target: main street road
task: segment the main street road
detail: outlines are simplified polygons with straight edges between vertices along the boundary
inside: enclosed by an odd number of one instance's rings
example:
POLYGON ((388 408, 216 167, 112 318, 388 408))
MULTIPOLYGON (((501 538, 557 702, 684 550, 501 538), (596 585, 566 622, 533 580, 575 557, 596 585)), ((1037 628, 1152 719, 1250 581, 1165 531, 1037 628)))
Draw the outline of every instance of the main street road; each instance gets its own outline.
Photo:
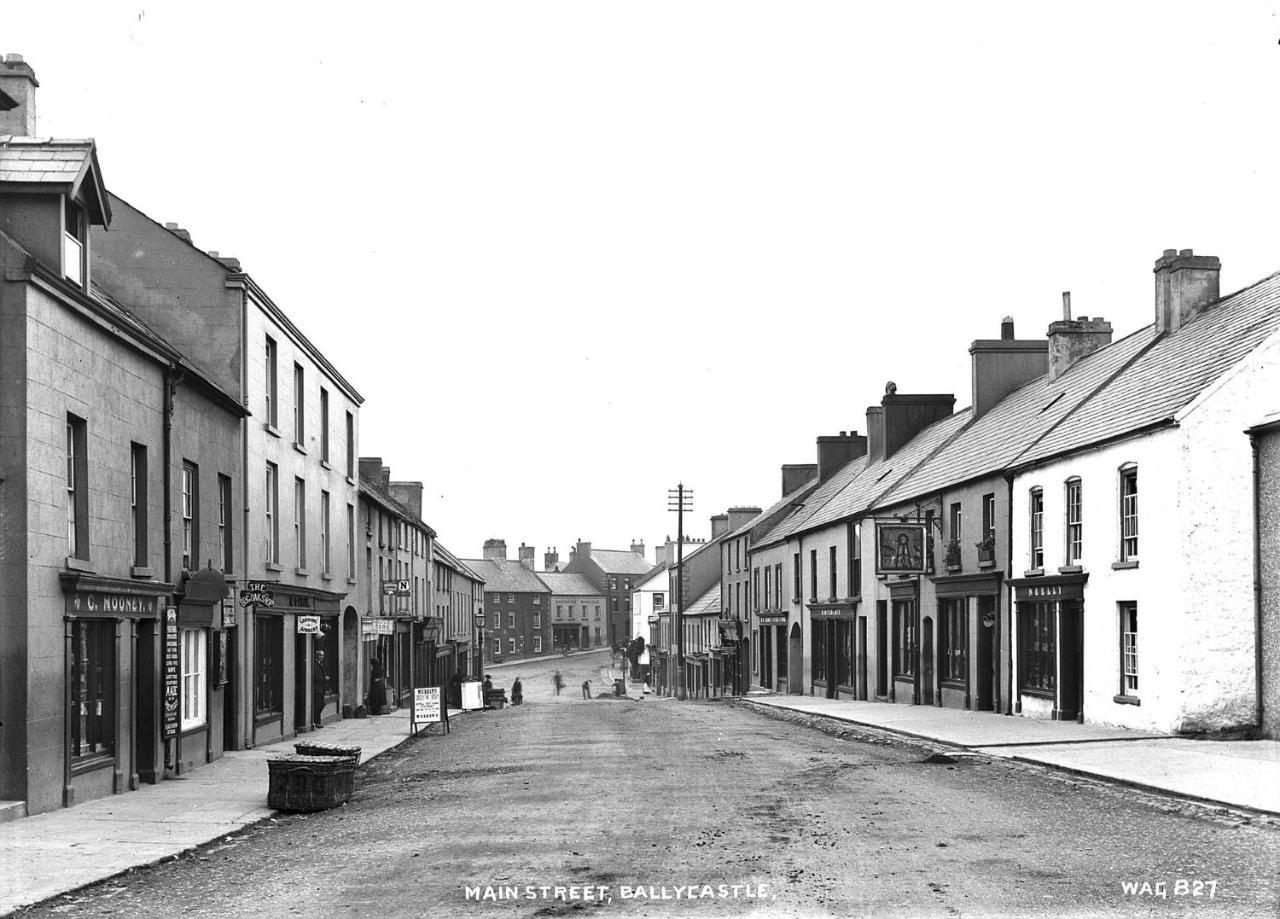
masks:
POLYGON ((580 683, 589 676, 598 690, 604 654, 493 669, 498 686, 525 677, 526 705, 458 718, 450 735, 422 735, 360 769, 356 796, 345 808, 269 821, 163 866, 137 872, 26 912, 30 916, 346 917, 711 916, 1275 915, 1280 901, 1280 829, 1273 820, 1249 819, 999 760, 967 757, 956 763, 928 762, 930 750, 875 735, 845 731, 842 736, 765 715, 740 704, 581 699, 580 683), (551 692, 551 667, 563 670, 568 686, 558 698, 551 692), (534 899, 474 899, 479 896, 517 893, 534 899), (606 902, 583 900, 586 887, 606 902))

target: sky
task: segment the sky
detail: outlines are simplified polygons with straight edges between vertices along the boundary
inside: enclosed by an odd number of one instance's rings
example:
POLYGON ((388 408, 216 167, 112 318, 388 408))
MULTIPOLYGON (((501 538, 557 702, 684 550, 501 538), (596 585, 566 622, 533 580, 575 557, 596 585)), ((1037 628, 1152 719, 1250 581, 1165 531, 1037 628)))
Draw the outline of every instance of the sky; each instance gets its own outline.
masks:
POLYGON ((578 538, 607 549, 658 543, 677 528, 666 494, 681 481, 695 493, 686 532, 708 537, 710 516, 735 505, 767 506, 780 496, 781 464, 815 462, 817 436, 858 429, 891 379, 902 393, 947 392, 969 405, 969 343, 998 336, 1001 317, 1013 316, 1019 338, 1041 338, 1070 290, 1075 314, 1106 317, 1119 337, 1152 321, 1152 264, 1167 247, 1221 257, 1224 294, 1280 270, 1280 120, 1276 116, 1280 2, 1118 3, 576 2, 192 4, 97 1, 10 4, 0 31, 0 52, 21 53, 38 75, 40 135, 95 138, 107 187, 159 221, 178 221, 200 247, 234 256, 361 393, 360 454, 381 456, 395 478, 425 482, 424 516, 457 555, 478 558, 485 538, 559 549, 562 559, 578 538))

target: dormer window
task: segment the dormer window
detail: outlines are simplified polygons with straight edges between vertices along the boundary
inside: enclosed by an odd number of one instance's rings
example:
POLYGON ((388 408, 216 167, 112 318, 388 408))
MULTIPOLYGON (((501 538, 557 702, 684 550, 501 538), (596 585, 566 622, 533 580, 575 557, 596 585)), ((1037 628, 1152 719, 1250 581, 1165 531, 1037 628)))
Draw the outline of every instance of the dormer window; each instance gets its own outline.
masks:
POLYGON ((84 286, 84 255, 86 231, 84 210, 80 205, 69 197, 65 199, 63 245, 63 273, 66 278, 78 286, 84 286))

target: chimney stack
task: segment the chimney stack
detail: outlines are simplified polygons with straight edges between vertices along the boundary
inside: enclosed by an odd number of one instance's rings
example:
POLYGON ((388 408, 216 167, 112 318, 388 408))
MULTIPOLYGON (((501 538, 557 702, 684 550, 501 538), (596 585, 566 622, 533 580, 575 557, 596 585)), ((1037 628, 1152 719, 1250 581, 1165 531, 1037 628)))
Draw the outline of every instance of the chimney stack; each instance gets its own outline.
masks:
POLYGON ((175 235, 182 239, 188 243, 192 243, 192 238, 191 233, 187 230, 182 228, 175 222, 170 221, 164 224, 165 228, 175 235))
POLYGON ((955 397, 951 394, 930 394, 898 395, 896 384, 891 382, 886 385, 886 393, 882 399, 884 458, 889 458, 921 431, 936 422, 951 415, 954 409, 955 397))
POLYGON ((522 542, 518 550, 518 555, 520 564, 531 571, 535 570, 535 554, 536 552, 535 547, 527 546, 522 542))
POLYGON ((975 340, 970 347, 973 418, 979 418, 1010 393, 1045 373, 1048 368, 1049 343, 1044 340, 1018 340, 1014 338, 1014 325, 1011 317, 1005 317, 1001 325, 1001 338, 997 340, 975 340))
POLYGON ((556 571, 559 560, 557 551, 553 546, 544 553, 544 570, 550 572, 556 571))
POLYGON ((868 443, 868 462, 873 463, 885 459, 885 439, 884 410, 882 406, 869 406, 866 410, 866 420, 868 443))
POLYGON ((390 488, 391 472, 390 467, 385 465, 381 467, 379 480, 381 489, 385 493, 390 494, 390 488))
POLYGON ((814 464, 786 464, 781 467, 782 471, 782 497, 787 496, 806 483, 818 477, 818 466, 814 464))
POLYGON ((1108 346, 1112 340, 1112 325, 1101 317, 1072 319, 1071 312, 1070 292, 1063 292, 1063 319, 1050 324, 1047 339, 1049 371, 1048 380, 1053 383, 1076 362, 1101 348, 1108 346))
POLYGON ((591 552, 592 544, 589 542, 584 542, 579 539, 574 550, 574 559, 584 559, 589 560, 591 557, 591 552))
POLYGON ((646 548, 643 541, 633 541, 631 544, 631 551, 643 557, 644 557, 646 548))
POLYGON ((411 511, 418 519, 422 519, 422 498, 424 487, 422 482, 391 482, 389 492, 393 498, 411 511))
POLYGON ((367 478, 375 484, 379 483, 382 467, 383 469, 381 457, 360 457, 358 461, 358 471, 360 476, 367 478))
POLYGON ((32 68, 24 62, 20 54, 5 54, 0 64, 0 135, 12 135, 22 137, 36 137, 36 90, 39 85, 32 68))
POLYGON ((714 539, 729 531, 729 519, 728 514, 713 515, 710 519, 711 527, 711 538, 714 539))
POLYGON ((1212 256, 1196 256, 1190 248, 1179 251, 1167 248, 1155 264, 1155 324, 1159 334, 1175 332, 1201 312, 1205 307, 1219 299, 1220 259, 1212 256))
POLYGON ((483 548, 483 558, 486 560, 503 561, 507 559, 506 545, 503 539, 490 538, 485 541, 483 548))
POLYGON ((751 506, 739 506, 737 507, 730 507, 727 512, 729 520, 729 531, 733 532, 762 513, 762 508, 751 506))
POLYGON ((867 451, 867 438, 859 435, 856 431, 848 432, 841 431, 837 436, 819 436, 817 440, 818 478, 820 482, 825 482, 840 468, 849 462, 865 455, 867 451))

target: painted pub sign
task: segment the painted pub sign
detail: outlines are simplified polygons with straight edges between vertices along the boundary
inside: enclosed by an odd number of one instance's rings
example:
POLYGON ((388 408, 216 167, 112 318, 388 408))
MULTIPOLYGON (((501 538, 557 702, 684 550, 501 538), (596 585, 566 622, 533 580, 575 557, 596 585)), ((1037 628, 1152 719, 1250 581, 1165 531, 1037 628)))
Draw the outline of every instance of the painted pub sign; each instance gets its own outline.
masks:
POLYGON ((926 525, 922 523, 876 523, 876 574, 923 574, 926 569, 926 525))

